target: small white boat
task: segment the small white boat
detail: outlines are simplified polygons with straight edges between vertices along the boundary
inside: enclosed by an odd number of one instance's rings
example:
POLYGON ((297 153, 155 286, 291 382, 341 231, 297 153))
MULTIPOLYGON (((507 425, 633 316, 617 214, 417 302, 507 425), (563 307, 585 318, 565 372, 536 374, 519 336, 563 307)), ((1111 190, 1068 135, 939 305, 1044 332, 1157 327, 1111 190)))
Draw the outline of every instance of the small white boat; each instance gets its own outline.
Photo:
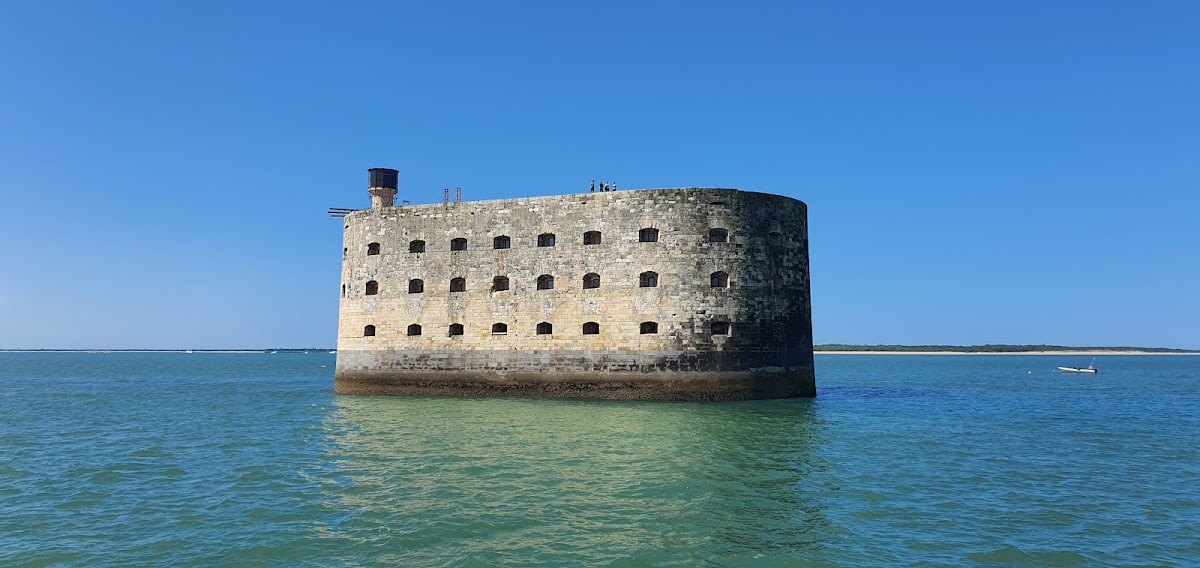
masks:
POLYGON ((1095 358, 1094 357, 1092 363, 1085 368, 1071 367, 1057 367, 1059 371, 1065 374, 1077 373, 1080 374, 1095 374, 1099 371, 1094 367, 1095 358))

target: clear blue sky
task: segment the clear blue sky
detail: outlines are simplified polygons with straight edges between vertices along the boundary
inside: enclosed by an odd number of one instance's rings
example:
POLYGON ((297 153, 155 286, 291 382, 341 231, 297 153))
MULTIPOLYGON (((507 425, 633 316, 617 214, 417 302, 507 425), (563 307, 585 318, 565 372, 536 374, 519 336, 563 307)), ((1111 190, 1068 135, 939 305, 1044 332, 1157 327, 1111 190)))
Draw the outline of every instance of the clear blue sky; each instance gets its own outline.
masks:
POLYGON ((620 187, 722 186, 790 195, 809 204, 815 339, 819 343, 1034 343, 1200 347, 1200 2, 1007 1, 706 3, 686 2, 139 2, 0 1, 0 348, 201 348, 335 345, 342 225, 323 213, 329 206, 366 207, 366 168, 391 167, 401 171, 401 200, 437 202, 444 187, 462 187, 468 200, 583 192, 592 179, 617 181, 620 187))

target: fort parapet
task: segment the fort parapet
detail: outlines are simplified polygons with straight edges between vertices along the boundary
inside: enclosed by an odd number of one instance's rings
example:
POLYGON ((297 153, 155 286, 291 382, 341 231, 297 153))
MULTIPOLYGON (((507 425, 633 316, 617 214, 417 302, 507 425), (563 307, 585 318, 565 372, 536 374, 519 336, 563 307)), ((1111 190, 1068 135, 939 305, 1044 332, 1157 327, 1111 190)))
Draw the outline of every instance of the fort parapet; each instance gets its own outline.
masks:
POLYGON ((342 393, 457 395, 521 395, 615 399, 728 400, 814 396, 814 384, 806 204, 788 197, 729 189, 707 188, 643 189, 486 201, 394 206, 395 176, 380 182, 372 171, 372 208, 348 213, 345 223, 335 391, 342 393))

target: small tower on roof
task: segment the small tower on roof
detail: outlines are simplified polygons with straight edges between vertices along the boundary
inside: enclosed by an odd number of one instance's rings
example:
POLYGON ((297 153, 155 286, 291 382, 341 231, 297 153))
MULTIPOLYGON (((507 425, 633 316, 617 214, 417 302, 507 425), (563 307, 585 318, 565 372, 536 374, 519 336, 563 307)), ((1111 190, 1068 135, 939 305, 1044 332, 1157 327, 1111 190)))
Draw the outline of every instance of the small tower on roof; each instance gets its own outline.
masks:
POLYGON ((398 192, 398 170, 383 168, 370 168, 369 173, 369 192, 371 196, 372 208, 390 207, 394 206, 395 198, 398 192))

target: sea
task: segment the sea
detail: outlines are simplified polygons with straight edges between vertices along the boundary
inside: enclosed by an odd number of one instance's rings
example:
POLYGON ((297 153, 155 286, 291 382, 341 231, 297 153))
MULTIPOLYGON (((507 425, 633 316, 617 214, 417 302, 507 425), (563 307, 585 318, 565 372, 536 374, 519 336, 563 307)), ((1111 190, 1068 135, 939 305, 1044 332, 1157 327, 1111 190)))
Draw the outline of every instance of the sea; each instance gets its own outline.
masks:
POLYGON ((332 393, 335 355, 326 353, 220 354, 200 353, 0 353, 0 566, 848 566, 1200 566, 1200 356, 1101 356, 1098 375, 1059 375, 1058 365, 1087 366, 1091 356, 817 355, 817 398, 715 404, 528 399, 345 396, 332 393))

